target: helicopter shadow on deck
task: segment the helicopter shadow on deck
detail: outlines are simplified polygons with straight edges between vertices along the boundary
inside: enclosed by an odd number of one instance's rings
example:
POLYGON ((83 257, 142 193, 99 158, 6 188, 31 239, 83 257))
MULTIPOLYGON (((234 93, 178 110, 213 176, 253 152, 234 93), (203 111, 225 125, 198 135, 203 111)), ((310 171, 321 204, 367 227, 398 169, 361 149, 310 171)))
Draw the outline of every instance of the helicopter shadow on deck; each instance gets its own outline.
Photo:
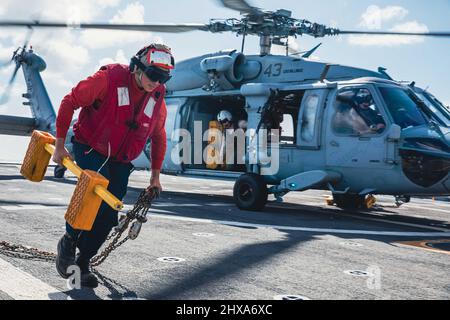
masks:
MULTIPOLYGON (((282 219, 297 219, 297 217, 313 217, 315 220, 320 219, 324 221, 350 219, 354 216, 355 221, 361 221, 356 217, 367 218, 377 218, 381 224, 384 220, 388 223, 392 221, 399 222, 406 222, 424 226, 439 225, 448 225, 449 221, 427 218, 415 217, 407 216, 396 210, 397 206, 377 205, 376 209, 356 211, 357 210, 345 210, 335 207, 325 208, 308 204, 294 203, 279 204, 274 202, 269 202, 263 212, 254 212, 242 211, 235 207, 234 201, 231 196, 182 192, 165 191, 157 202, 155 208, 159 209, 163 209, 165 214, 171 214, 184 217, 193 218, 202 218, 211 219, 211 211, 218 215, 216 219, 221 221, 224 216, 228 220, 238 218, 237 222, 264 224, 281 224, 273 222, 282 219), (223 204, 223 206, 212 206, 205 210, 199 210, 195 207, 188 207, 191 203, 196 203, 206 207, 210 203, 217 204, 215 203, 223 204), (157 203, 164 204, 164 201, 177 204, 173 206, 168 206, 158 207, 157 203), (187 203, 186 207, 182 206, 187 203)), ((124 200, 125 203, 132 204, 143 189, 129 187, 128 192, 124 200)))
MULTIPOLYGON (((214 299, 213 292, 206 295, 198 296, 199 292, 218 291, 229 292, 234 289, 228 283, 234 279, 244 277, 252 269, 257 269, 268 264, 278 256, 285 255, 291 251, 298 250, 309 242, 319 240, 319 237, 329 235, 329 233, 323 232, 307 232, 279 230, 274 228, 280 232, 280 240, 268 241, 260 243, 244 244, 225 254, 218 255, 211 259, 205 260, 200 266, 196 266, 195 271, 191 273, 187 273, 185 268, 180 268, 180 271, 175 270, 167 274, 167 278, 163 279, 164 285, 153 286, 150 284, 146 292, 142 297, 146 299, 154 300, 171 299, 214 299)), ((339 241, 345 242, 348 241, 353 243, 360 239, 371 240, 385 243, 391 246, 395 246, 394 242, 398 239, 377 236, 355 235, 339 235, 339 241)), ((258 279, 254 279, 249 276, 247 281, 243 280, 241 286, 251 286, 258 282, 258 279)), ((280 288, 275 288, 274 295, 283 293, 280 288)), ((231 227, 242 228, 235 226, 228 226, 231 227)), ((301 287, 301 282, 297 284, 301 287)))
MULTIPOLYGON (((255 244, 246 244, 210 264, 206 264, 194 273, 189 275, 181 272, 178 276, 171 274, 172 279, 167 286, 148 291, 144 298, 151 299, 169 299, 188 298, 189 294, 210 284, 225 281, 229 277, 259 265, 272 258, 315 239, 320 236, 329 235, 333 233, 321 232, 288 231, 284 230, 278 230, 284 235, 284 239, 255 244)), ((205 213, 198 210, 187 210, 181 204, 187 202, 191 203, 196 200, 204 202, 206 197, 208 201, 220 202, 234 206, 232 198, 227 196, 217 195, 207 195, 185 192, 165 192, 159 202, 163 202, 169 199, 172 202, 176 201, 179 206, 164 207, 165 214, 193 218, 206 218, 205 213)), ((306 214, 321 215, 325 218, 333 217, 349 219, 339 214, 343 211, 339 209, 328 209, 321 212, 314 206, 297 204, 291 205, 285 210, 269 206, 261 213, 243 212, 242 215, 260 215, 273 214, 294 217, 306 214)), ((398 238, 393 236, 359 235, 338 234, 338 237, 344 241, 350 241, 359 239, 372 240, 394 246, 398 238)), ((125 201, 131 203, 141 190, 136 188, 130 188, 125 201)), ((416 222, 426 225, 434 223, 445 223, 443 221, 417 217, 416 222)), ((393 213, 383 208, 376 212, 393 213)), ((241 226, 228 225, 229 227, 242 228, 241 226)))
MULTIPOLYGON (((240 276, 249 270, 269 262, 270 259, 293 250, 306 243, 315 239, 315 235, 281 231, 284 235, 282 240, 266 241, 262 243, 245 244, 224 255, 216 256, 212 263, 206 262, 197 268, 191 273, 186 273, 184 267, 178 271, 174 271, 167 275, 165 285, 160 285, 157 287, 151 286, 143 296, 143 298, 152 300, 173 299, 192 299, 193 297, 199 299, 210 299, 215 297, 210 294, 198 298, 198 292, 207 292, 209 287, 220 288, 226 293, 233 289, 226 283, 234 276, 240 276)), ((259 280, 249 278, 249 282, 256 282, 259 280)), ((251 284, 243 282, 242 285, 251 284)))

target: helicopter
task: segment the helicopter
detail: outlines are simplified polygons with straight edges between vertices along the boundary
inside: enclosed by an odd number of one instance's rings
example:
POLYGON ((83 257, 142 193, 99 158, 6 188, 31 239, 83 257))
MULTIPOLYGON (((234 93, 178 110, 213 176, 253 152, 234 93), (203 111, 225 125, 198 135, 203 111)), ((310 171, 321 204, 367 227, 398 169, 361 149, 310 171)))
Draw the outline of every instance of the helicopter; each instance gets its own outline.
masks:
MULTIPOLYGON (((341 30, 303 20, 293 18, 289 10, 265 11, 250 5, 245 0, 221 0, 223 6, 238 11, 243 15, 242 19, 214 19, 208 24, 148 24, 144 25, 84 24, 71 25, 66 23, 46 22, 0 21, 0 27, 65 28, 175 32, 201 31, 214 33, 233 32, 242 36, 242 49, 221 51, 188 59, 178 63, 166 88, 168 147, 162 170, 165 174, 205 177, 236 180, 232 194, 239 209, 256 211, 263 210, 271 193, 279 201, 290 192, 314 189, 331 191, 334 203, 339 207, 360 209, 367 206, 372 194, 394 195, 398 204, 408 202, 411 196, 425 196, 450 195, 450 132, 447 109, 427 91, 392 79, 382 67, 376 71, 315 61, 307 59, 317 50, 318 46, 300 55, 289 55, 288 37, 302 35, 320 37, 353 34, 450 37, 448 32, 409 33, 395 32, 341 30), (226 109, 233 117, 247 122, 246 128, 239 128, 244 135, 243 153, 224 163, 217 156, 227 133, 217 120, 217 114, 226 109), (260 55, 243 55, 246 36, 260 36, 260 55), (287 56, 271 55, 271 47, 275 44, 286 46, 287 56)), ((32 51, 24 47, 14 55, 15 64, 23 67, 28 90, 24 96, 33 111, 34 119, 0 116, 0 133, 25 134, 36 128, 54 132, 55 114, 39 74, 44 68, 45 62, 32 51)), ((148 167, 150 152, 148 143, 141 156, 132 163, 138 167, 148 167)))

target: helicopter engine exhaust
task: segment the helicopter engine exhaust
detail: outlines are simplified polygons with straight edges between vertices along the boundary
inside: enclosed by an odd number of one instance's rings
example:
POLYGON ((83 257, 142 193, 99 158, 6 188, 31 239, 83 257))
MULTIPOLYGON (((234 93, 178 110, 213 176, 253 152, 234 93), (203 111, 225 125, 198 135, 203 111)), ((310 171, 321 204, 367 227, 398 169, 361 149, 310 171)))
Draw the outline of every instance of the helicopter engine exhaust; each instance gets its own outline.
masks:
POLYGON ((262 68, 260 61, 248 60, 245 55, 235 51, 222 52, 184 61, 179 63, 174 71, 176 81, 170 81, 167 85, 168 91, 178 91, 195 89, 201 87, 205 90, 210 91, 232 90, 240 87, 244 82, 257 78, 261 72, 262 68))
POLYGON ((236 88, 241 84, 244 79, 244 76, 242 68, 246 61, 245 55, 241 53, 231 53, 233 54, 207 58, 201 61, 200 66, 203 71, 208 74, 210 81, 209 86, 211 90, 221 89, 228 90, 236 88))

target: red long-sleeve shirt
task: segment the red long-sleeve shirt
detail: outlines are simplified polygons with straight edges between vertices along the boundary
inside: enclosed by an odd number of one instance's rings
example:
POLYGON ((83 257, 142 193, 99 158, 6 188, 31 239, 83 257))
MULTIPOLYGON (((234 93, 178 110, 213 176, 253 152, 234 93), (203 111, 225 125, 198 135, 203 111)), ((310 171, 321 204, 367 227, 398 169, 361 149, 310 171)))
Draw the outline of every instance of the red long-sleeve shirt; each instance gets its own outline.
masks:
MULTIPOLYGON (((65 139, 71 123, 75 110, 92 105, 96 102, 100 105, 106 96, 108 88, 107 70, 100 70, 93 75, 82 81, 67 95, 63 99, 61 103, 56 121, 56 132, 57 138, 65 139)), ((151 168, 155 170, 160 170, 163 162, 167 146, 165 124, 167 113, 165 102, 163 101, 159 115, 153 134, 151 137, 152 144, 151 153, 151 168)), ((138 87, 136 81, 133 80, 129 89, 130 91, 131 104, 137 106, 142 99, 146 92, 138 87)), ((87 143, 87 141, 79 141, 82 143, 87 143)))

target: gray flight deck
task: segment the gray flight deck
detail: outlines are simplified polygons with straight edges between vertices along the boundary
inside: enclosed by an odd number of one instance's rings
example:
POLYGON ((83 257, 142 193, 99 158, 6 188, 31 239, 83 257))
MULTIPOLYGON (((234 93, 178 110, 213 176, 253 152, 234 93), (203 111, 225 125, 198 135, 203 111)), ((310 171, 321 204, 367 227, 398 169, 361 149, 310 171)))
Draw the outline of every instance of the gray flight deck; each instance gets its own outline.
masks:
MULTIPOLYGON (((162 176, 164 191, 162 198, 155 203, 138 239, 127 243, 112 254, 97 270, 103 275, 100 286, 94 290, 68 290, 66 281, 58 276, 52 263, 11 258, 0 254, 0 300, 15 299, 229 299, 270 300, 286 295, 293 299, 302 297, 312 299, 450 299, 450 257, 448 249, 450 240, 450 203, 443 199, 413 199, 411 203, 397 208, 392 197, 379 197, 377 205, 373 210, 361 213, 346 211, 325 205, 325 191, 310 191, 287 195, 284 203, 271 202, 263 212, 243 212, 235 207, 232 197, 233 182, 170 176, 162 176), (160 259, 165 257, 180 259, 160 259)), ((54 252, 58 241, 64 231, 64 214, 77 180, 71 175, 62 180, 53 179, 50 167, 46 180, 38 184, 24 180, 19 173, 20 164, 2 163, 0 170, 0 240, 54 252)), ((125 203, 128 210, 149 180, 149 173, 140 171, 132 174, 125 203)))

